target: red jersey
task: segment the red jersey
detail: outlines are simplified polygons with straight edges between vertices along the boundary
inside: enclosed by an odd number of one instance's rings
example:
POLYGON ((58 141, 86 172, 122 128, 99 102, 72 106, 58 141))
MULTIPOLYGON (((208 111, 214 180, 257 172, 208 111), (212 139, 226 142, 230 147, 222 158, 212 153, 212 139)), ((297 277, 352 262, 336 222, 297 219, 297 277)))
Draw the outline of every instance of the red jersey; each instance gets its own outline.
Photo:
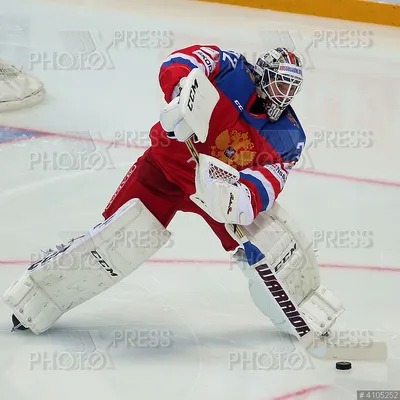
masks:
MULTIPOLYGON (((172 53, 161 66, 159 80, 166 102, 171 101, 181 78, 187 76, 193 68, 201 68, 219 92, 220 98, 212 114, 208 136, 205 143, 197 143, 196 148, 201 153, 213 156, 240 171, 240 182, 246 185, 252 193, 252 204, 255 218, 259 212, 270 208, 284 187, 289 171, 298 160, 305 145, 305 134, 296 115, 290 105, 277 122, 271 123, 265 113, 258 114, 251 112, 251 107, 257 98, 256 87, 252 76, 253 66, 240 54, 230 51, 226 51, 212 45, 195 45, 172 53)), ((150 135, 154 157, 168 179, 179 186, 186 194, 193 194, 195 190, 195 170, 196 164, 185 144, 176 140, 168 138, 158 122, 151 130, 150 135)))

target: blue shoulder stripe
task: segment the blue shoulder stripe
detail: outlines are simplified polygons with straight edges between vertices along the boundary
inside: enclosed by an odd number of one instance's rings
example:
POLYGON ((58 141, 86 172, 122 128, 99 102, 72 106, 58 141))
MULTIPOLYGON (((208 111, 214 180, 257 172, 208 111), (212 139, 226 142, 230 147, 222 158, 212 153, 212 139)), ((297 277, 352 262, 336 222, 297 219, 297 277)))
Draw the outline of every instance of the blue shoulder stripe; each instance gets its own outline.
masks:
POLYGON ((181 57, 177 57, 175 58, 174 58, 165 62, 161 65, 161 69, 168 66, 178 63, 186 65, 193 69, 196 68, 198 68, 198 66, 194 64, 190 61, 181 57))

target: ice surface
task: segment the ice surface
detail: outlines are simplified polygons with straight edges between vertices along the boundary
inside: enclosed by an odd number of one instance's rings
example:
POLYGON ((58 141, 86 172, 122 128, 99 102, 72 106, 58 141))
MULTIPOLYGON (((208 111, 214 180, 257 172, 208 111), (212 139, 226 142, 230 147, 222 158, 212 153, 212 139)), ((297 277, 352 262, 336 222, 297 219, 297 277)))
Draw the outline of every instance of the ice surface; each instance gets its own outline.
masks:
POLYGON ((308 235, 355 231, 367 233, 372 240, 370 247, 331 246, 327 240, 317 241, 322 280, 348 307, 341 323, 346 329, 370 330, 388 340, 390 357, 386 363, 354 363, 353 371, 336 371, 333 363, 308 359, 294 341, 277 334, 272 324, 252 305, 242 273, 229 264, 229 256, 222 249, 210 230, 196 215, 178 214, 170 226, 174 242, 118 286, 65 315, 51 330, 37 337, 25 332, 10 333, 10 310, 1 303, 1 399, 39 399, 190 399, 354 399, 356 389, 398 389, 400 347, 397 292, 400 281, 399 231, 400 175, 398 170, 400 33, 398 29, 207 4, 175 1, 163 4, 120 1, 112 7, 111 2, 63 4, 56 2, 0 1, 3 13, 2 57, 23 65, 45 82, 48 94, 43 104, 29 110, 1 115, 0 125, 58 133, 0 146, 1 292, 27 267, 27 261, 39 252, 95 225, 117 185, 147 144, 145 134, 157 119, 162 100, 157 80, 159 64, 173 49, 196 43, 213 44, 247 53, 250 59, 278 41, 290 37, 307 62, 305 89, 296 101, 296 109, 310 139, 300 170, 293 171, 280 201, 308 235), (108 50, 113 69, 63 71, 29 63, 29 55, 65 51, 61 31, 90 31, 103 51, 108 50), (115 31, 154 31, 172 32, 173 42, 169 48, 140 48, 124 45, 108 48, 115 31), (373 41, 368 48, 328 48, 325 44, 312 45, 312 35, 322 30, 370 32, 373 41), (320 131, 371 131, 370 147, 341 148, 321 139, 320 131), (103 163, 97 168, 54 168, 50 158, 79 153, 83 148, 98 153, 103 163), (267 354, 295 352, 300 361, 295 365, 268 366, 267 354), (165 346, 144 347, 145 337, 152 330, 168 339, 165 346), (66 371, 68 358, 74 356, 75 363, 88 356, 78 369, 66 371), (237 362, 241 356, 265 358, 257 364, 237 362), (97 366, 87 364, 94 354, 100 357, 97 366), (143 342, 133 339, 141 333, 143 342))

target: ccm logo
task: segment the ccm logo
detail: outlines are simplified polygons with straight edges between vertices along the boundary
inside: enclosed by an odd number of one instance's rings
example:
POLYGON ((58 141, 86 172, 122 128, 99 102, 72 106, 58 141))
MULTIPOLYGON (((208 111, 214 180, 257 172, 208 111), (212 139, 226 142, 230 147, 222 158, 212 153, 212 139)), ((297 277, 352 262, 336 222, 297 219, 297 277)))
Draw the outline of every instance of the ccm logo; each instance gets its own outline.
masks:
POLYGON ((297 244, 296 241, 294 245, 288 252, 280 261, 275 267, 275 272, 277 272, 283 268, 283 267, 286 263, 291 257, 297 248, 297 244))
POLYGON ((238 100, 235 100, 234 102, 241 112, 242 110, 243 112, 243 107, 238 100))
POLYGON ((189 99, 187 105, 190 111, 193 111, 193 103, 195 99, 196 90, 198 87, 198 83, 196 79, 195 79, 191 87, 189 95, 189 99))
POLYGON ((97 251, 91 251, 91 253, 93 256, 97 261, 112 277, 117 276, 119 275, 113 271, 113 270, 107 263, 99 254, 97 251))

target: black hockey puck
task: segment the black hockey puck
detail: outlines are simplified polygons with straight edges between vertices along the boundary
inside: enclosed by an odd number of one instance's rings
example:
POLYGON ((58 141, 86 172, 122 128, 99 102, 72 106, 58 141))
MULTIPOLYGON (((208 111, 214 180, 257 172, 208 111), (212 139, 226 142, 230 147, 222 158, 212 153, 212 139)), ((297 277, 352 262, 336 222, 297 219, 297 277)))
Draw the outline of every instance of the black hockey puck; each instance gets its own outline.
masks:
POLYGON ((352 364, 349 362, 345 361, 341 361, 336 363, 336 369, 341 370, 350 370, 352 368, 352 364))

